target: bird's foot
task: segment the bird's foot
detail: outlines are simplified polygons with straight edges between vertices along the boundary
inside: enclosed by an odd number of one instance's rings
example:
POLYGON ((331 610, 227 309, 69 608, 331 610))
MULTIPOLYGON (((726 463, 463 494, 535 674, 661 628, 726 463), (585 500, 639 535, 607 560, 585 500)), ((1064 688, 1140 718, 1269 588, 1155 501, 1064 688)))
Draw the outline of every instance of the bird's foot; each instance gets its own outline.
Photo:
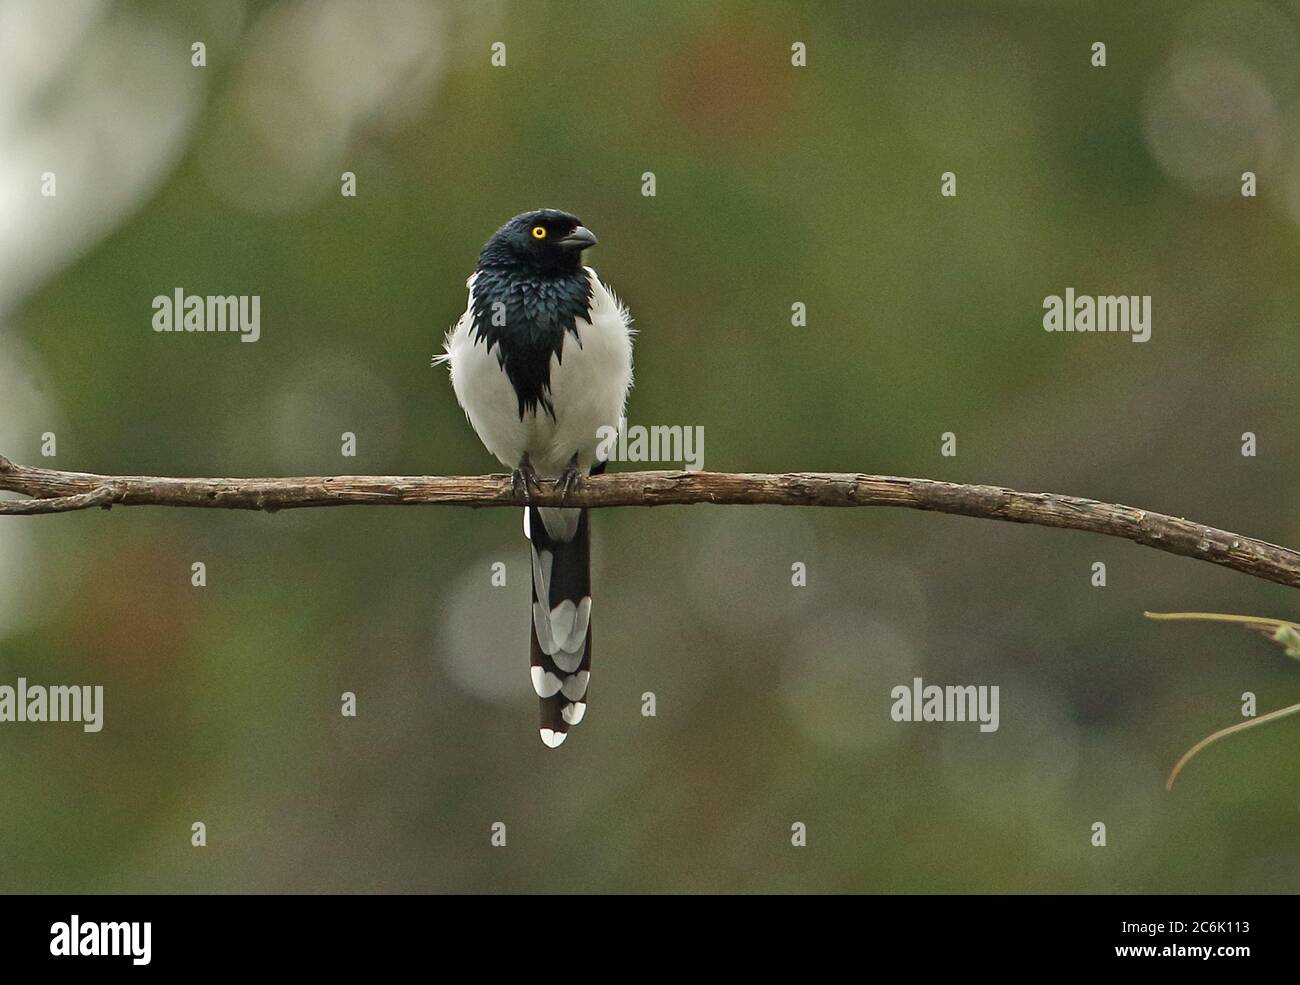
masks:
POLYGON ((576 452, 556 481, 556 489, 563 503, 572 493, 576 491, 583 477, 578 464, 578 457, 576 452))
POLYGON ((521 495, 527 504, 531 504, 530 486, 541 493, 541 486, 535 471, 526 453, 517 467, 511 474, 511 488, 512 494, 517 496, 521 495))

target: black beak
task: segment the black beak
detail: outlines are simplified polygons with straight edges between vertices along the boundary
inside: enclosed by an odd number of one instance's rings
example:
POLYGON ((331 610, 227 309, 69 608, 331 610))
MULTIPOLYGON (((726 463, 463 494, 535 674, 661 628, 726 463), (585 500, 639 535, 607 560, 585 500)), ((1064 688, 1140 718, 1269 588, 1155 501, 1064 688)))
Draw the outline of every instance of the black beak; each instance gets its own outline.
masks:
POLYGON ((590 230, 583 226, 579 226, 557 242, 559 246, 568 249, 580 251, 597 244, 598 240, 590 230))

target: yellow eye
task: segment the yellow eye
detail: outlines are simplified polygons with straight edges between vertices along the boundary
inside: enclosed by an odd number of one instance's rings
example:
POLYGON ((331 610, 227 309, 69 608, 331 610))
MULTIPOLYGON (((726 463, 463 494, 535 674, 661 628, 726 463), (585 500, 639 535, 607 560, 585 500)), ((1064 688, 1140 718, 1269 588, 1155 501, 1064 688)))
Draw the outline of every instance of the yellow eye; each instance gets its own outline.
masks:
POLYGON ((547 230, 541 226, 536 226, 532 228, 531 233, 534 238, 539 240, 544 239, 547 235, 547 230))

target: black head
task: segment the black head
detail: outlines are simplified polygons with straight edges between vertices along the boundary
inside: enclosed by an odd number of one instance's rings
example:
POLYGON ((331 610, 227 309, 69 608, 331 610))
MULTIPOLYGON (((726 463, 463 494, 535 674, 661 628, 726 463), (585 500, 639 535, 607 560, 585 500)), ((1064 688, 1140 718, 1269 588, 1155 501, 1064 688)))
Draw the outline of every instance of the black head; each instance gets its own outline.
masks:
POLYGON ((541 274, 567 274, 581 269, 582 250, 597 243, 596 237, 573 215, 558 210, 544 209, 520 214, 511 219, 496 232, 485 245, 480 255, 479 266, 520 269, 541 274))

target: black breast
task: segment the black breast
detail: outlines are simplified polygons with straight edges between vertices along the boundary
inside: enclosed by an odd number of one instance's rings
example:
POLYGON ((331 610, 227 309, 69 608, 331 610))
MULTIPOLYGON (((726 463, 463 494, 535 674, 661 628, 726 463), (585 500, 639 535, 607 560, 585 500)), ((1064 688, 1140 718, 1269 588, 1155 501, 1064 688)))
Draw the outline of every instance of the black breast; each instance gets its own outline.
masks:
POLYGON ((553 355, 561 359, 566 333, 570 333, 581 347, 575 319, 589 316, 592 293, 589 277, 584 269, 552 277, 522 276, 512 272, 485 266, 479 270, 473 286, 473 322, 471 329, 474 345, 482 341, 490 353, 495 345, 497 358, 517 394, 519 418, 541 406, 553 419, 554 411, 550 397, 550 362, 553 355))

